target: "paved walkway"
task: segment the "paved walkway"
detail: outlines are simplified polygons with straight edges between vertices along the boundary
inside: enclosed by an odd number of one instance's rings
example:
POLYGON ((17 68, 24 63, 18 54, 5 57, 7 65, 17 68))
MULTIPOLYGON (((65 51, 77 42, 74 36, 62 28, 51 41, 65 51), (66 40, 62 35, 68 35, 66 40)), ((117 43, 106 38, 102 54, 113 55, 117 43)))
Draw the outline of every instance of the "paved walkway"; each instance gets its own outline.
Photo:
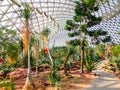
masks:
MULTIPOLYGON (((93 80, 91 84, 88 88, 82 90, 120 90, 120 80, 116 78, 113 74, 106 72, 102 70, 97 69, 99 70, 93 71, 96 73, 100 75, 101 76, 98 76, 93 80)), ((103 65, 102 62, 101 64, 103 65)))

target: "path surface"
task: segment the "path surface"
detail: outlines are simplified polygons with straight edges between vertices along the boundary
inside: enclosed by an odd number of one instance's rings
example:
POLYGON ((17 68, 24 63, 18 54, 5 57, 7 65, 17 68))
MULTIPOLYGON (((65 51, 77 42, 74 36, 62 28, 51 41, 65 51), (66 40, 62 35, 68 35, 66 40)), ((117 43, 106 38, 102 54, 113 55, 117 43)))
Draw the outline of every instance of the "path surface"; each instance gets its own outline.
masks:
MULTIPOLYGON (((88 88, 82 90, 120 90, 120 80, 116 78, 113 74, 106 72, 102 70, 101 71, 99 67, 98 69, 94 71, 96 73, 100 75, 101 76, 98 76, 93 80, 91 84, 88 88)), ((105 63, 107 62, 105 61, 104 60, 101 64, 100 66, 99 64, 100 67, 105 63)))

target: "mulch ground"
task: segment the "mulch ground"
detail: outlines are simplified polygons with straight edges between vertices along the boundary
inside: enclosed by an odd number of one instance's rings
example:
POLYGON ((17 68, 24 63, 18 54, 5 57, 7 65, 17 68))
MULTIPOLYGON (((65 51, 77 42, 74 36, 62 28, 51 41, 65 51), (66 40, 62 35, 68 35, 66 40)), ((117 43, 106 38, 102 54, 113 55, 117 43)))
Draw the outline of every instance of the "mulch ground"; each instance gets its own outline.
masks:
MULTIPOLYGON (((81 89, 86 87, 90 84, 92 79, 93 79, 95 75, 93 74, 88 73, 84 73, 84 74, 79 71, 81 70, 74 70, 70 72, 70 76, 66 76, 63 74, 63 70, 58 71, 60 72, 61 80, 59 84, 58 85, 59 90, 81 90, 81 89)), ((37 90, 55 90, 55 87, 54 87, 50 85, 48 80, 47 79, 48 72, 49 73, 51 72, 47 69, 38 73, 38 77, 33 76, 35 75, 35 72, 33 71, 31 72, 32 78, 37 88, 37 90)), ((27 74, 25 73, 27 73, 27 69, 25 68, 16 68, 16 69, 8 74, 8 75, 12 76, 15 80, 15 90, 22 90, 22 88, 25 83, 26 78, 27 74)))
MULTIPOLYGON (((84 73, 83 75, 80 71, 80 70, 71 71, 71 72, 70 76, 64 76, 62 69, 60 72, 61 76, 61 80, 58 87, 59 87, 59 90, 77 90, 77 89, 79 90, 88 86, 93 78, 94 78, 94 75, 92 74, 84 73)), ((38 90, 51 90, 51 88, 54 90, 55 87, 51 86, 47 80, 47 76, 50 71, 49 70, 45 70, 43 71, 38 73, 38 75, 40 76, 36 77, 33 75, 36 73, 32 72, 32 78, 38 90)), ((17 70, 18 71, 16 72, 16 69, 14 72, 17 74, 15 76, 18 76, 15 82, 15 90, 21 90, 24 84, 25 84, 26 76, 26 70, 28 69, 20 68, 18 69, 17 70), (20 73, 17 73, 18 72, 19 71, 20 73)))

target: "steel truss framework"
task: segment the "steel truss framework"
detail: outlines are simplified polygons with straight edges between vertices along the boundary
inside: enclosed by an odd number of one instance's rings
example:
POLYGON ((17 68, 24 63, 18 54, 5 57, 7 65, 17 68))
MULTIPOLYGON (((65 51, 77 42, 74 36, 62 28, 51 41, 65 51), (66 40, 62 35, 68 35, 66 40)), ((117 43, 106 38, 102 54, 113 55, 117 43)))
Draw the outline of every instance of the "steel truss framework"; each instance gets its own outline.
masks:
MULTIPOLYGON (((0 0, 0 27, 5 26, 11 29, 17 30, 19 34, 19 30, 23 23, 24 25, 24 19, 25 18, 21 17, 20 12, 23 8, 24 3, 27 3, 32 9, 32 15, 30 21, 30 27, 34 33, 39 34, 43 29, 47 27, 51 29, 52 32, 50 40, 51 43, 55 41, 57 42, 55 43, 61 43, 59 42, 63 43, 59 45, 64 45, 64 44, 66 40, 70 40, 68 36, 67 38, 67 33, 69 33, 64 30, 64 28, 66 20, 71 19, 72 19, 74 15, 74 11, 75 1, 77 0, 0 0)), ((100 3, 100 0, 97 0, 97 1, 100 6, 100 8, 98 12, 96 12, 92 13, 98 16, 102 16, 103 20, 99 25, 96 25, 90 28, 91 29, 96 29, 101 28, 108 31, 109 35, 111 35, 112 39, 115 43, 120 43, 120 38, 117 32, 120 31, 120 0, 104 0, 104 3, 100 3), (108 1, 110 2, 107 2, 108 1)))

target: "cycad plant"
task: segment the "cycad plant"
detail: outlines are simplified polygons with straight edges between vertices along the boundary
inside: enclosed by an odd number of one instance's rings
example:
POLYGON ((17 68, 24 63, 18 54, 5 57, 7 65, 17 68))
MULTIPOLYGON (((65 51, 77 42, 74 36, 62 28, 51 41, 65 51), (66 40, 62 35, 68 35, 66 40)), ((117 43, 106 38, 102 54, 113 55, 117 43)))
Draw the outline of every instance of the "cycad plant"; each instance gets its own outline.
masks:
POLYGON ((31 66, 30 61, 30 39, 31 35, 30 37, 31 29, 30 31, 29 21, 31 14, 31 10, 28 4, 25 3, 24 8, 21 12, 21 14, 25 20, 25 22, 21 29, 22 39, 24 53, 27 58, 26 58, 28 61, 28 67, 27 78, 24 86, 22 90, 36 90, 35 85, 32 80, 31 76, 30 72, 31 74, 30 70, 31 66))
POLYGON ((88 73, 91 73, 93 69, 95 69, 96 66, 100 60, 100 59, 96 53, 95 53, 93 48, 87 48, 87 50, 85 51, 87 51, 85 59, 85 66, 88 73))

